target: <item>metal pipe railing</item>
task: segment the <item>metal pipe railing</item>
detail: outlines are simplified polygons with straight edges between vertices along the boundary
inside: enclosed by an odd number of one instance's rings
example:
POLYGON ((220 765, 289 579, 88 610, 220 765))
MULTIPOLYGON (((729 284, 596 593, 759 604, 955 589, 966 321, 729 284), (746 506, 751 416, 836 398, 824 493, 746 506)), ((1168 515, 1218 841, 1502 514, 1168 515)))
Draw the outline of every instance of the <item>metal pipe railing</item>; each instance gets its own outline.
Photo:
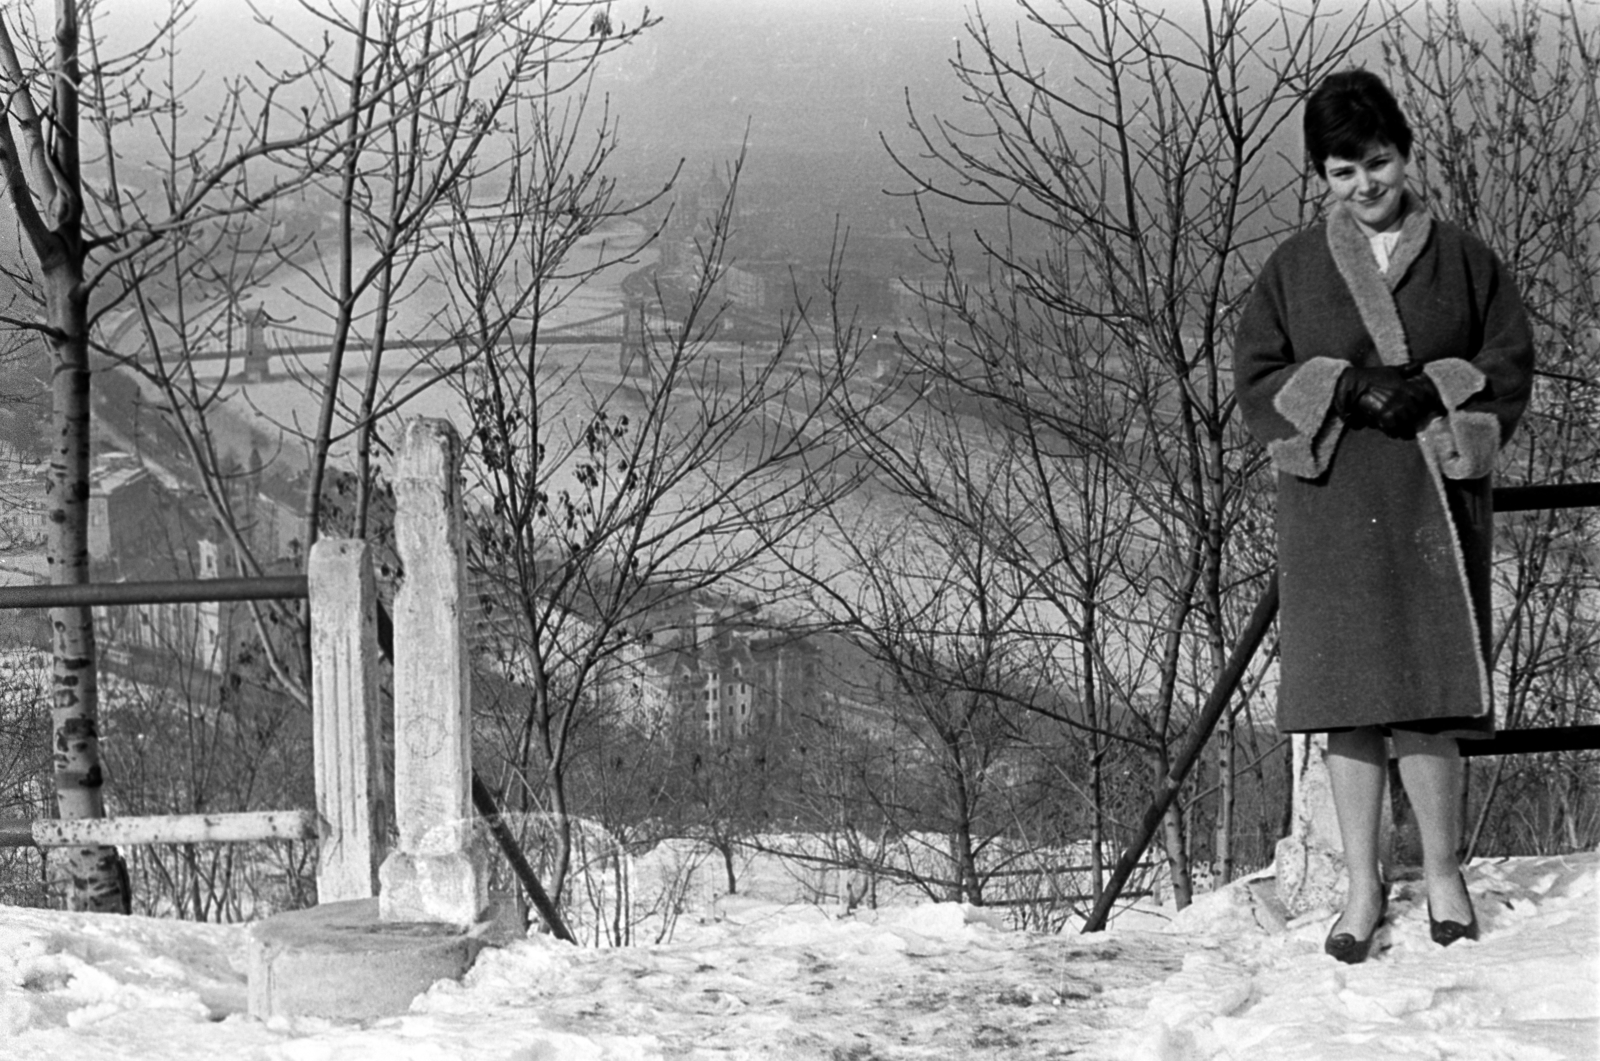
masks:
POLYGON ((1574 726, 1498 730, 1492 738, 1460 740, 1460 752, 1463 757, 1476 757, 1557 752, 1600 748, 1600 725, 1574 726))
POLYGON ((0 609, 157 604, 203 602, 226 602, 273 599, 307 599, 309 580, 303 575, 265 577, 106 583, 52 584, 0 587, 0 609))
POLYGON ((1133 842, 1124 851, 1082 931, 1087 933, 1104 930, 1112 906, 1143 856, 1160 823, 1178 794, 1190 771, 1209 740, 1212 731, 1226 710, 1235 690, 1277 614, 1279 601, 1278 577, 1275 570, 1266 589, 1257 603, 1244 631, 1225 664, 1187 742, 1172 762, 1154 800, 1145 813, 1133 842))
POLYGON ((1581 507, 1600 507, 1600 483, 1580 483, 1496 488, 1493 492, 1493 505, 1495 513, 1581 507))
POLYGON ((316 840, 320 834, 317 813, 304 810, 150 815, 92 819, 0 819, 0 847, 34 846, 41 848, 91 846, 139 846, 165 844, 262 842, 272 840, 316 840))

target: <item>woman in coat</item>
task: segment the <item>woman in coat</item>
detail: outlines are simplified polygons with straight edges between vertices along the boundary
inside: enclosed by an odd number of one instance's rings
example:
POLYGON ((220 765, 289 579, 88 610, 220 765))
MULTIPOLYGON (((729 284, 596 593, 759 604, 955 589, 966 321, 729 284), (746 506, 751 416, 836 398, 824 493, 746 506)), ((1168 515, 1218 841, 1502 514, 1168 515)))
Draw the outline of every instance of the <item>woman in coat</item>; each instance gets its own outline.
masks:
POLYGON ((1512 277, 1482 241, 1432 216, 1405 184, 1413 134, 1397 103, 1378 76, 1358 70, 1332 74, 1308 98, 1303 119, 1307 151, 1329 194, 1325 222, 1293 236, 1275 250, 1260 274, 1236 333, 1235 382, 1245 425, 1265 445, 1276 472, 1281 654, 1279 731, 1328 733, 1328 765, 1348 874, 1348 900, 1326 943, 1326 952, 1349 964, 1365 960, 1388 906, 1377 846, 1390 740, 1421 834, 1432 938, 1442 945, 1477 936, 1477 922, 1459 865, 1462 770, 1458 740, 1487 737, 1494 731, 1488 670, 1492 513, 1490 472, 1530 396, 1533 341, 1512 277))

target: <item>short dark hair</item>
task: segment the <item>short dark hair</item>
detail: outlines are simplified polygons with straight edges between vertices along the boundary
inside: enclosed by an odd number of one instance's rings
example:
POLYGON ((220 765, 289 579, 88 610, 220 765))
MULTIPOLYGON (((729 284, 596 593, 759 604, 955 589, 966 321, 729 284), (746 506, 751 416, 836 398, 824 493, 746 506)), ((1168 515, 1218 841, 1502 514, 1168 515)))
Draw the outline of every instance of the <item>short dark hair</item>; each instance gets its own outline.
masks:
POLYGON ((1306 149, 1319 176, 1325 176, 1325 162, 1328 157, 1357 158, 1374 144, 1389 143, 1409 160, 1413 139, 1411 128, 1397 102, 1381 78, 1367 70, 1353 69, 1328 75, 1306 100, 1303 122, 1306 149))

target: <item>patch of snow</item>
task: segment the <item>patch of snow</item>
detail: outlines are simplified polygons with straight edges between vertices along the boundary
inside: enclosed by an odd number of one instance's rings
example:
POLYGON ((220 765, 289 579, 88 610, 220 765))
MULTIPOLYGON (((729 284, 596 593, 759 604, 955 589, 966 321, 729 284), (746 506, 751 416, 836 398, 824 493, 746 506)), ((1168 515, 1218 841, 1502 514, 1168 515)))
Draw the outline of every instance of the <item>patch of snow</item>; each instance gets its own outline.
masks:
POLYGON ((1360 966, 1342 966, 1320 952, 1335 912, 1316 911, 1283 925, 1260 880, 1243 881, 1205 897, 1176 918, 1170 930, 1194 941, 1196 949, 1182 972, 1160 984, 1147 1005, 1145 1021, 1124 1040, 1125 1056, 1169 1061, 1254 1056, 1287 1059, 1335 1057, 1521 1059, 1600 1057, 1600 908, 1594 894, 1598 855, 1475 862, 1466 872, 1483 936, 1442 950, 1431 939, 1421 882, 1400 881, 1392 892, 1389 922, 1379 935, 1380 954, 1360 966))
POLYGON ((684 914, 672 943, 616 949, 582 949, 537 936, 485 953, 461 983, 438 983, 403 1016, 362 1025, 303 1019, 262 1022, 245 1016, 244 928, 0 907, 0 1057, 47 1061, 115 1059, 294 1061, 580 1061, 1029 1058, 1294 1061, 1438 1058, 1453 1061, 1546 1061, 1600 1058, 1600 855, 1475 862, 1467 871, 1484 938, 1442 949, 1431 943, 1419 883, 1397 883, 1381 952, 1363 966, 1341 966, 1320 951, 1332 910, 1286 921, 1263 873, 1204 896, 1181 914, 1151 906, 1122 915, 1107 933, 1052 935, 1008 930, 996 911, 951 903, 903 904, 841 916, 839 907, 797 903, 769 892, 725 897, 684 914))

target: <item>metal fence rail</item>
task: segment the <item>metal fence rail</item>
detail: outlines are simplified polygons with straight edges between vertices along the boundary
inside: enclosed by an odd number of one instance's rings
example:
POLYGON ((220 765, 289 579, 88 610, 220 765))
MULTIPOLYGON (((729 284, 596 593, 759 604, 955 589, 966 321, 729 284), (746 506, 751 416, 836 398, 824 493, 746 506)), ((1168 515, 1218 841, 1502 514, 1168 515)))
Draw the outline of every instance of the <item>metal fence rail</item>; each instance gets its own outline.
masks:
POLYGON ((1460 742, 1460 754, 1465 757, 1477 757, 1522 754, 1536 754, 1563 751, 1600 749, 1600 725, 1552 727, 1500 730, 1491 738, 1479 740, 1464 740, 1460 742))
POLYGON ((307 599, 308 579, 303 574, 271 577, 75 584, 61 585, 0 586, 0 609, 157 604, 172 603, 225 602, 277 599, 307 599))
MULTIPOLYGON (((280 840, 315 840, 319 838, 320 815, 304 809, 200 814, 147 815, 82 819, 0 820, 0 847, 122 846, 189 843, 244 843, 280 840)), ((309 598, 309 580, 304 574, 272 577, 16 586, 0 587, 0 609, 8 609, 222 602, 309 598)))
POLYGON ((304 810, 130 816, 89 819, 33 819, 0 821, 0 847, 36 846, 40 848, 90 846, 130 846, 164 844, 257 842, 265 840, 315 840, 319 836, 317 814, 304 810))
POLYGON ((1493 490, 1493 506, 1496 513, 1549 509, 1557 509, 1583 507, 1600 507, 1600 483, 1575 483, 1532 486, 1502 487, 1493 490))

